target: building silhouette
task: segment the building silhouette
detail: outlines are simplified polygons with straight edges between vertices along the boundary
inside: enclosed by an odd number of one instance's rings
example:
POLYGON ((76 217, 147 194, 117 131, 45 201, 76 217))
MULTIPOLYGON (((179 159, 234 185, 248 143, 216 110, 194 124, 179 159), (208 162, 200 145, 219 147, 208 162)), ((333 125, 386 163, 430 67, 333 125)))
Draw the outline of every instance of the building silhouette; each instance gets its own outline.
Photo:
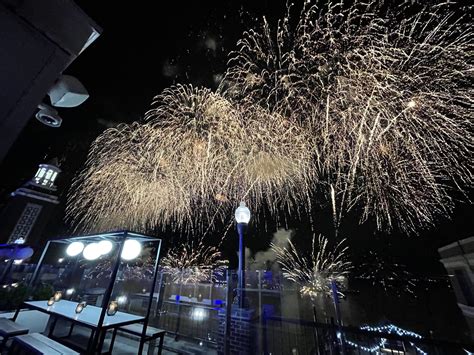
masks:
POLYGON ((40 164, 34 177, 11 193, 10 198, 0 215, 0 242, 7 243, 12 243, 20 241, 32 245, 36 245, 40 244, 43 231, 54 212, 55 208, 59 203, 58 197, 56 193, 57 188, 55 182, 58 176, 61 171, 56 158, 46 164, 40 164))
POLYGON ((462 312, 470 329, 471 339, 474 339, 474 236, 454 242, 438 249, 441 258, 441 262, 444 266, 450 276, 450 280, 456 296, 458 306, 462 312))

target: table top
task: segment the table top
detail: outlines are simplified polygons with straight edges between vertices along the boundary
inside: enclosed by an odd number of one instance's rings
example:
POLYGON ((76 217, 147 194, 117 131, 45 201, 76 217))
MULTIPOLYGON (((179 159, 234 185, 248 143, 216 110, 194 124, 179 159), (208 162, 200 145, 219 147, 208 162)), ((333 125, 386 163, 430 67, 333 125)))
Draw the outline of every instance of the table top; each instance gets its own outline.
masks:
MULTIPOLYGON (((88 305, 83 310, 81 313, 77 314, 74 312, 78 303, 66 300, 62 300, 53 304, 52 306, 48 306, 46 300, 39 301, 32 301, 24 302, 25 305, 49 314, 55 314, 74 321, 80 323, 97 328, 102 308, 96 306, 88 305)), ((133 323, 137 323, 144 320, 145 317, 118 311, 114 316, 108 316, 106 313, 102 327, 117 327, 125 323, 129 324, 133 323)))

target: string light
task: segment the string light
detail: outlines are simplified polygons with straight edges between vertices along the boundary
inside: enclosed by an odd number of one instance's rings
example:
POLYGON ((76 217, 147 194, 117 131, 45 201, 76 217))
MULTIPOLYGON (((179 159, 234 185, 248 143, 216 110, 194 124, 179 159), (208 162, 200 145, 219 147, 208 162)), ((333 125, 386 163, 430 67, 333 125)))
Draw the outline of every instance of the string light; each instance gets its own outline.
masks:
POLYGON ((391 333, 396 333, 397 335, 404 336, 408 336, 420 339, 422 338, 422 336, 414 332, 405 330, 396 326, 392 324, 388 324, 390 325, 376 327, 368 326, 361 326, 360 329, 363 330, 368 330, 373 332, 386 333, 393 334, 391 333))
MULTIPOLYGON (((415 338, 422 339, 423 337, 417 333, 400 328, 392 324, 376 327, 372 326, 361 326, 360 329, 369 331, 374 332, 386 334, 396 334, 400 336, 406 336, 415 338)), ((346 339, 345 342, 349 345, 355 348, 360 349, 372 353, 378 353, 387 344, 388 340, 385 338, 381 338, 379 344, 372 347, 368 347, 351 341, 346 339)), ((408 343, 415 348, 417 352, 423 355, 427 355, 427 352, 424 351, 412 342, 408 343)))

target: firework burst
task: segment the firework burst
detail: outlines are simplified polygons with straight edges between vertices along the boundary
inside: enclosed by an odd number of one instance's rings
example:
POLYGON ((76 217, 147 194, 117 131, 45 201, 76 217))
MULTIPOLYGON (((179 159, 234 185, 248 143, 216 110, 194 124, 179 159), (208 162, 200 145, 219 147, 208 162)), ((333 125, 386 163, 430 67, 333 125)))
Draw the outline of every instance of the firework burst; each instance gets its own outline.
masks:
MULTIPOLYGON (((141 257, 132 263, 123 263, 120 268, 119 279, 129 282, 135 280, 152 280, 154 273, 155 262, 154 258, 150 255, 149 251, 145 251, 141 257)), ((80 267, 85 270, 84 275, 85 279, 93 280, 110 279, 115 264, 115 260, 108 258, 100 258, 95 264, 91 264, 89 260, 84 260, 80 267)))
POLYGON ((314 299, 319 295, 331 295, 331 283, 336 282, 338 286, 338 292, 343 296, 342 292, 345 288, 345 282, 352 267, 347 255, 348 247, 344 245, 345 240, 343 240, 332 249, 328 247, 328 240, 322 236, 313 236, 311 254, 306 256, 300 254, 292 242, 288 239, 289 247, 281 247, 272 243, 271 248, 276 254, 276 258, 282 269, 284 277, 300 286, 300 293, 314 299))
POLYGON ((366 258, 367 261, 358 267, 359 275, 358 277, 369 282, 373 286, 378 286, 385 292, 399 297, 405 293, 410 295, 416 297, 415 289, 417 285, 415 276, 407 270, 406 266, 387 257, 381 258, 377 253, 370 251, 366 258))
POLYGON ((192 243, 186 243, 172 249, 168 252, 167 256, 162 259, 161 264, 163 271, 171 275, 171 279, 173 283, 186 284, 194 284, 202 282, 211 282, 215 281, 217 277, 221 277, 227 268, 228 260, 221 260, 221 254, 216 247, 205 246, 202 241, 196 244, 192 243))
POLYGON ((466 19, 458 18, 448 10, 446 4, 433 7, 411 8, 407 5, 388 11, 382 1, 358 2, 349 7, 340 1, 320 2, 314 5, 307 1, 296 22, 290 16, 291 8, 274 31, 265 19, 259 28, 246 32, 238 44, 238 50, 232 53, 228 70, 219 90, 231 100, 259 106, 297 123, 310 133, 318 185, 327 196, 332 206, 336 230, 344 213, 355 207, 361 210, 361 222, 373 217, 379 229, 390 229, 396 225, 407 233, 433 225, 437 215, 448 215, 453 205, 449 190, 469 188, 472 184, 472 90, 472 31, 466 19))
POLYGON ((74 183, 68 203, 67 216, 74 225, 86 231, 125 228, 141 231, 155 228, 166 224, 194 230, 205 230, 217 220, 223 220, 232 215, 229 211, 243 199, 256 209, 264 203, 275 210, 280 206, 288 206, 309 195, 312 170, 307 138, 304 131, 285 119, 274 119, 262 108, 231 104, 227 99, 208 90, 179 85, 166 90, 155 98, 154 108, 147 112, 144 123, 136 123, 107 130, 93 143, 86 166, 74 183))

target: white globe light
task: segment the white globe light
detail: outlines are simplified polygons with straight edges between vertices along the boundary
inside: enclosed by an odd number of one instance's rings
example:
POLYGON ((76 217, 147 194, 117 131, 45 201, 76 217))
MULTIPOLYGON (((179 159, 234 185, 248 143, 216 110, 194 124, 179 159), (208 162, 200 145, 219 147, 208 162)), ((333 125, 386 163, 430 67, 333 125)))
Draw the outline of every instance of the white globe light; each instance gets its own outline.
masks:
POLYGON ((126 304, 127 300, 127 297, 124 295, 120 296, 117 299, 117 301, 119 305, 123 305, 126 304))
POLYGON ((247 208, 245 202, 241 201, 243 202, 240 202, 240 206, 235 210, 235 218, 238 224, 239 223, 243 223, 248 224, 249 221, 251 216, 250 210, 247 208))
POLYGON ((198 307, 194 308, 193 308, 192 314, 191 317, 193 320, 200 321, 205 320, 203 319, 207 318, 207 313, 205 309, 198 307))
POLYGON ((112 242, 111 242, 108 240, 103 240, 99 242, 98 245, 101 255, 105 255, 109 253, 112 250, 113 246, 112 242))
POLYGON ((84 244, 81 242, 73 242, 67 247, 66 251, 67 255, 72 257, 75 256, 76 256, 82 252, 84 248, 84 244))
POLYGON ((92 243, 90 244, 89 244, 84 248, 83 253, 84 258, 88 260, 94 260, 100 257, 101 255, 101 251, 98 243, 92 243))
POLYGON ((134 259, 140 255, 142 247, 141 243, 136 240, 133 239, 129 239, 125 241, 121 255, 122 259, 126 260, 130 260, 134 259))

